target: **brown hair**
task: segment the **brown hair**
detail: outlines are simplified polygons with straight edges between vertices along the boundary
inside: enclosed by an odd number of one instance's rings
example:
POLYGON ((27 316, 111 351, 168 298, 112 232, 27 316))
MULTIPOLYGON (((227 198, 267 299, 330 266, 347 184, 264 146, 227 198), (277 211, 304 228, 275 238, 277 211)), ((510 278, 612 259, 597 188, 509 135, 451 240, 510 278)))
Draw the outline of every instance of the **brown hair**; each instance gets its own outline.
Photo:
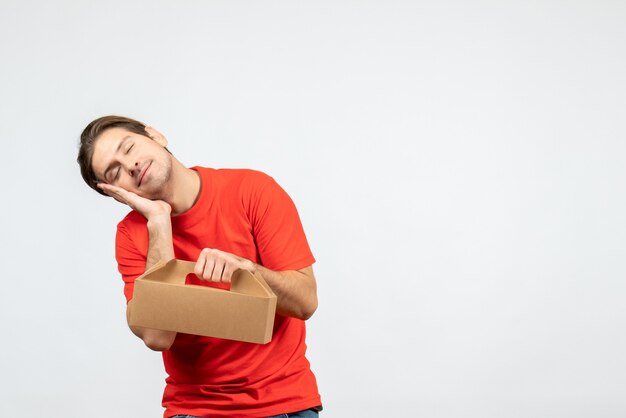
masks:
POLYGON ((92 163, 92 159, 96 140, 105 130, 113 128, 123 128, 134 133, 145 136, 149 136, 145 129, 146 125, 136 120, 125 117, 112 115, 98 118, 90 123, 83 131, 80 137, 80 142, 77 160, 80 167, 82 177, 89 187, 106 196, 104 192, 97 187, 98 179, 93 170, 92 163))

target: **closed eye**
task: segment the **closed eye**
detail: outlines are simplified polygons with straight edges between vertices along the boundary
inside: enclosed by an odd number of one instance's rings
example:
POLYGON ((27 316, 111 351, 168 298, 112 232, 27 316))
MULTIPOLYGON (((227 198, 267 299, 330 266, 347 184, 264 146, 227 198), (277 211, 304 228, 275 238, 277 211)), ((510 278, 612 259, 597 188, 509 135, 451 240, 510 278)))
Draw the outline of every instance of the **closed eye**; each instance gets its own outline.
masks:
POLYGON ((134 142, 128 149, 126 152, 127 155, 133 147, 134 146, 134 142))

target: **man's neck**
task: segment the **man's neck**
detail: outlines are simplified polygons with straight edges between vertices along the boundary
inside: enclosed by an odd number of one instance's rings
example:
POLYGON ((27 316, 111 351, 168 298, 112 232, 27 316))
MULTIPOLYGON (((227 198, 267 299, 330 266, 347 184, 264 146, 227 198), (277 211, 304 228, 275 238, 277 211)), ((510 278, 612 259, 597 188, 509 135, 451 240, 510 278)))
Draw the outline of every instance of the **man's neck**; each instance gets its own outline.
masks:
POLYGON ((171 198, 167 199, 172 208, 172 215, 174 216, 182 214, 191 208, 199 197, 201 185, 200 175, 194 170, 189 169, 185 167, 179 162, 174 159, 172 170, 172 176, 169 182, 171 186, 170 193, 171 198))

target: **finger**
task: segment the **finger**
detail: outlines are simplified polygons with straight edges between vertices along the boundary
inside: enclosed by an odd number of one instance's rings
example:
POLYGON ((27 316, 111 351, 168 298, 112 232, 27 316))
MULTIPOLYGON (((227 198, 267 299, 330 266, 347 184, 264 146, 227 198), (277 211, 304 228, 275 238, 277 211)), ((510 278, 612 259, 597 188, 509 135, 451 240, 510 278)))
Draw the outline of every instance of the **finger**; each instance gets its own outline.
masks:
POLYGON ((121 188, 107 183, 98 183, 97 186, 101 189, 105 191, 113 192, 117 192, 124 189, 121 188))
POLYGON ((203 252, 202 251, 195 265, 194 269, 194 273, 198 278, 202 279, 203 272, 205 268, 206 258, 205 253, 203 252))
POLYGON ((117 193, 113 191, 109 190, 105 190, 105 193, 109 196, 113 198, 117 201, 123 204, 128 205, 128 202, 124 199, 117 193))
POLYGON ((110 196, 111 196, 112 191, 111 191, 110 187, 107 186, 110 186, 104 183, 97 183, 97 187, 103 191, 106 194, 110 196))
POLYGON ((98 183, 98 187, 111 197, 115 198, 118 201, 124 204, 128 204, 129 198, 129 192, 122 188, 114 186, 104 183, 98 183))
POLYGON ((98 186, 99 187, 104 190, 108 190, 121 196, 125 198, 133 197, 134 196, 139 196, 135 193, 127 190, 121 187, 113 185, 106 183, 99 183, 98 186))
POLYGON ((226 266, 225 267, 222 276, 222 281, 226 283, 231 283, 233 274, 238 269, 235 265, 230 264, 226 266))
POLYGON ((225 264, 223 260, 218 260, 216 263, 212 276, 214 281, 219 282, 223 281, 223 273, 225 268, 225 264))
POLYGON ((207 258, 207 259, 203 273, 202 278, 206 280, 212 280, 213 272, 215 268, 215 260, 211 258, 207 258))

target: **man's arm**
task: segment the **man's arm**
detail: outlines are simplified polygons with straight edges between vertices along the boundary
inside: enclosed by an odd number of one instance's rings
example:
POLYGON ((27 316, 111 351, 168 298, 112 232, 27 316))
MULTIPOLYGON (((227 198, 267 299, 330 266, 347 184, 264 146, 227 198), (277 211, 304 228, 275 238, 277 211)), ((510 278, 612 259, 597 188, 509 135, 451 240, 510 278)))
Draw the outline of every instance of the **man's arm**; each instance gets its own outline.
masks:
POLYGON ((305 320, 312 316, 318 305, 316 280, 311 266, 299 270, 277 271, 270 270, 247 259, 215 249, 205 248, 200 254, 194 272, 199 278, 216 282, 230 282, 233 274, 238 268, 260 273, 277 297, 277 313, 305 320))
POLYGON ((277 312, 280 314, 306 320, 310 318, 316 310, 318 305, 316 280, 311 266, 298 270, 283 271, 279 272, 271 270, 256 264, 253 270, 259 272, 277 296, 277 312))
MULTIPOLYGON (((105 192, 119 201, 126 204, 143 215, 148 220, 147 225, 149 236, 149 245, 146 264, 146 270, 161 260, 168 261, 174 258, 171 222, 171 207, 165 202, 146 199, 124 189, 106 184, 99 185, 105 192)), ((173 331, 167 331, 129 325, 132 332, 143 341, 151 349, 155 351, 165 351, 169 349, 174 341, 177 333, 173 331)), ((127 305, 126 317, 128 322, 133 303, 132 298, 127 305)))

